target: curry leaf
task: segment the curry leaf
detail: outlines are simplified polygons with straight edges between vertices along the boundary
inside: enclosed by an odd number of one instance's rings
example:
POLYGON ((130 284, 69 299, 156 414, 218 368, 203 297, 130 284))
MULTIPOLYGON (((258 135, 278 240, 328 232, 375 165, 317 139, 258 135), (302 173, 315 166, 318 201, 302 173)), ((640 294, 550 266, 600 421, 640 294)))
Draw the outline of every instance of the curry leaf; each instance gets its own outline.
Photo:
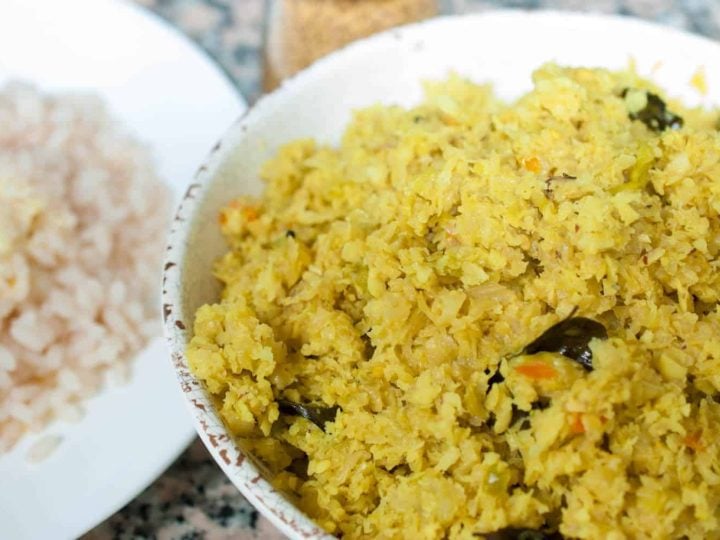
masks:
POLYGON ((608 339, 607 329, 600 322, 584 317, 571 317, 556 324, 548 329, 531 343, 524 348, 523 353, 528 354, 535 354, 541 352, 554 352, 575 360, 588 370, 592 370, 592 352, 589 347, 590 340, 595 339, 608 339))
POLYGON ((319 427, 324 430, 326 423, 334 421, 339 408, 338 406, 326 407, 328 406, 306 405, 297 403, 287 400, 279 399, 278 402, 280 413, 291 416, 300 416, 310 421, 319 427))
POLYGON ((540 530, 524 528, 508 527, 492 533, 485 533, 480 536, 484 537, 487 540, 563 540, 563 536, 557 532, 547 532, 540 530))
MULTIPOLYGON (((662 131, 668 128, 676 129, 682 127, 684 122, 681 117, 668 110, 664 101, 657 95, 651 92, 645 91, 646 97, 646 105, 641 109, 637 111, 629 113, 630 119, 642 121, 648 128, 654 131, 662 131)), ((625 97, 631 89, 624 89, 621 97, 625 97)))

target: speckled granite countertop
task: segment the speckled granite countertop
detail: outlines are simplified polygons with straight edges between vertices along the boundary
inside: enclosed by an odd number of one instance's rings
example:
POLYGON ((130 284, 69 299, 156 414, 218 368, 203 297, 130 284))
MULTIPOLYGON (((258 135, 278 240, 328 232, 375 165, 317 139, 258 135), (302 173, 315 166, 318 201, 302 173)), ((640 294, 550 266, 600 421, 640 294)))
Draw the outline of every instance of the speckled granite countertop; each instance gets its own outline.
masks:
MULTIPOLYGON (((278 539, 283 538, 236 490, 224 476, 200 442, 196 441, 170 469, 131 503, 87 535, 85 540, 155 538, 162 540, 278 539)), ((249 102, 255 101, 260 91, 260 48, 265 0, 136 0, 186 32, 214 57, 230 75, 249 102)), ((465 13, 497 8, 511 8, 577 10, 632 15, 720 39, 720 1, 712 0, 441 0, 445 13, 465 13)))

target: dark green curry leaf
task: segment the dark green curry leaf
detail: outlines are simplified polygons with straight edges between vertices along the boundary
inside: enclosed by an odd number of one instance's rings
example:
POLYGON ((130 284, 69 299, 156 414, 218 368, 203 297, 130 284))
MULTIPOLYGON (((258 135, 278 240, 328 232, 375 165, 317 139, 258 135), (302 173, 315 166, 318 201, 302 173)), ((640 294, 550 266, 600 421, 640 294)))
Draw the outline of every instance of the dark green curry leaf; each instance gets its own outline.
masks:
POLYGON ((301 479, 306 480, 308 479, 308 471, 309 459, 307 455, 304 453, 301 457, 295 458, 287 468, 288 471, 296 475, 301 479))
POLYGON ((288 400, 280 399, 276 401, 278 402, 280 413, 291 416, 300 416, 310 421, 319 427, 324 430, 326 423, 334 421, 339 408, 338 406, 326 407, 328 406, 307 405, 296 403, 288 400))
POLYGON ((522 528, 509 527, 490 533, 484 533, 480 535, 487 540, 563 540, 563 536, 558 532, 546 532, 541 530, 522 528))
POLYGON ((505 380, 503 375, 500 372, 499 367, 488 380, 488 391, 490 390, 493 385, 501 383, 505 380))
MULTIPOLYGON (((664 101, 657 95, 651 92, 645 91, 647 100, 646 106, 642 109, 636 112, 629 113, 630 119, 642 121, 648 128, 654 131, 662 131, 668 128, 676 129, 682 127, 684 122, 681 117, 668 110, 664 101)), ((630 89, 626 89, 621 93, 624 98, 630 89)))
POLYGON ((535 354, 541 352, 554 352, 575 360, 588 370, 592 370, 592 352, 589 347, 590 341, 595 338, 602 339, 608 339, 607 329, 600 322, 584 317, 571 317, 551 327, 523 349, 523 354, 535 354))

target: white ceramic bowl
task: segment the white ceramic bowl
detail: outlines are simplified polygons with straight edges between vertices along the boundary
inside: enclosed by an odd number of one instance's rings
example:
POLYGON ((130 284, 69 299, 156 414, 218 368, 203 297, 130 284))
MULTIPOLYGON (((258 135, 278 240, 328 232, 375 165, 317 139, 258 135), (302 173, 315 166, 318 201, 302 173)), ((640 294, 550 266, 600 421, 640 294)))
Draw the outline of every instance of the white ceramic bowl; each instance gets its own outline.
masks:
POLYGON ((717 105, 720 88, 720 46, 709 40, 627 18, 547 12, 504 11, 467 16, 441 18, 397 29, 355 43, 323 59, 262 99, 234 125, 206 160, 180 206, 170 239, 164 286, 166 330, 173 361, 199 433, 219 465, 250 502, 292 539, 329 537, 270 486, 251 456, 245 455, 228 434, 200 383, 189 372, 184 354, 196 308, 217 298, 219 288, 211 274, 212 262, 227 249, 216 226, 217 211, 235 195, 261 193, 258 169, 283 144, 299 137, 313 137, 324 142, 336 143, 353 110, 376 103, 410 105, 421 100, 421 80, 443 78, 452 70, 479 82, 491 81, 500 95, 509 99, 531 89, 530 72, 547 61, 573 65, 625 68, 632 58, 640 71, 689 104, 717 105), (710 92, 705 97, 690 85, 690 78, 703 67, 710 92))

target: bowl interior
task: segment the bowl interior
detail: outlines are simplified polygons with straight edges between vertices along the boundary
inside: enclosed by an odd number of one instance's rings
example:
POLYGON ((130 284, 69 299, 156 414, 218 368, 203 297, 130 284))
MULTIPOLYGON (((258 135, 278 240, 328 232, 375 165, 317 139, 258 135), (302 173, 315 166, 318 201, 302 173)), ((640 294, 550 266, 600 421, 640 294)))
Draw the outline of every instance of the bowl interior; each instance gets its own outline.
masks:
POLYGON ((226 250, 216 223, 218 210, 232 198, 242 194, 259 194, 263 187, 258 175, 261 165, 285 143, 305 136, 327 143, 337 143, 354 109, 378 103, 409 106, 422 100, 422 79, 441 79, 453 71, 478 82, 492 82, 499 95, 510 100, 531 88, 531 71, 550 60, 566 65, 624 68, 633 60, 640 71, 689 104, 718 104, 720 46, 701 38, 625 18, 552 13, 498 12, 470 16, 442 18, 394 30, 354 44, 322 60, 263 99, 230 130, 201 169, 178 214, 169 249, 165 296, 168 334, 177 370, 200 432, 219 464, 245 495, 286 533, 295 538, 322 537, 323 533, 271 488, 228 436, 200 385, 188 371, 183 356, 195 310, 202 304, 216 301, 219 289, 211 274, 213 261, 226 250), (698 68, 704 68, 709 92, 704 96, 689 84, 698 68))

